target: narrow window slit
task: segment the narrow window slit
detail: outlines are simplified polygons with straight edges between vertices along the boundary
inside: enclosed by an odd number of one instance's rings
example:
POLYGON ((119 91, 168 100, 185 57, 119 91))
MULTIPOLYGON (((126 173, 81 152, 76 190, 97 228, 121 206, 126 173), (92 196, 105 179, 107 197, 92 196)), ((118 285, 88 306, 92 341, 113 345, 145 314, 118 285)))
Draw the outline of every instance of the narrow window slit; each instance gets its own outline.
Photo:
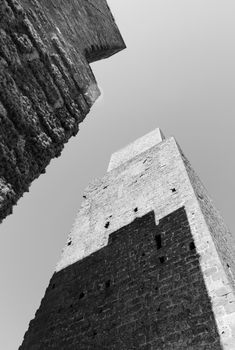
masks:
POLYGON ((189 249, 191 250, 195 250, 196 249, 194 241, 193 243, 192 241, 189 245, 189 249))
POLYGON ((105 228, 108 228, 110 224, 109 220, 107 223, 106 221, 105 228))
POLYGON ((162 248, 162 241, 160 233, 159 235, 157 235, 155 236, 155 240, 157 248, 158 249, 162 248))
POLYGON ((111 281, 109 280, 108 279, 105 283, 105 285, 106 289, 110 288, 111 285, 111 281))
POLYGON ((79 296, 79 300, 80 299, 84 298, 85 295, 84 292, 81 292, 79 296))

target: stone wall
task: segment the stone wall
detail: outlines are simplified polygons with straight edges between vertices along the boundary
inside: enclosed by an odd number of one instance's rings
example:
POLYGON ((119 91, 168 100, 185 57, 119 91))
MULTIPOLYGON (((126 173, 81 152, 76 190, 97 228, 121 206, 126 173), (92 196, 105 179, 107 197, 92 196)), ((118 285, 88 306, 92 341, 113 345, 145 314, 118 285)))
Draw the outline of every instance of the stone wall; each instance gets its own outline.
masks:
POLYGON ((214 206, 212 201, 207 191, 201 182, 199 178, 193 169, 190 163, 181 151, 184 162, 192 184, 197 197, 204 216, 210 230, 211 234, 222 264, 233 289, 235 292, 235 237, 234 233, 230 232, 217 208, 214 206))
POLYGON ((0 221, 12 211, 12 207, 29 187, 30 183, 42 173, 53 157, 58 157, 69 138, 77 134, 79 126, 100 93, 93 74, 90 68, 89 63, 109 56, 123 49, 125 46, 105 0, 39 0, 1 0, 0 5, 0 164, 0 221))
POLYGON ((19 350, 30 349, 62 349, 96 350, 100 349, 132 350, 136 349, 149 350, 153 349, 172 350, 216 350, 222 349, 211 305, 204 282, 194 241, 184 207, 179 209, 160 220, 158 225, 155 224, 154 212, 151 212, 140 218, 136 218, 133 222, 110 235, 108 245, 84 259, 73 264, 59 272, 54 274, 35 319, 31 324, 22 346, 19 350))
POLYGON ((197 205, 192 187, 188 179, 186 171, 176 144, 174 138, 169 138, 145 151, 137 155, 133 158, 110 171, 101 178, 93 180, 85 190, 82 204, 57 267, 57 271, 91 254, 106 245, 110 234, 115 231, 128 224, 137 217, 142 216, 153 210, 157 221, 166 216, 180 207, 185 206, 187 210, 189 219, 191 225, 192 212, 195 212, 195 205, 197 205))
MULTIPOLYGON (((156 137, 156 145, 140 153, 107 173, 103 178, 94 180, 88 187, 84 193, 84 200, 65 247, 60 261, 57 266, 57 271, 93 253, 99 249, 107 245, 109 236, 114 231, 128 224, 136 217, 142 216, 152 210, 154 211, 156 222, 181 207, 185 207, 192 235, 194 238, 197 251, 200 256, 200 264, 208 294, 212 302, 212 306, 220 336, 223 344, 223 349, 233 350, 235 339, 235 301, 233 269, 234 251, 234 237, 228 230, 221 216, 215 208, 188 161, 184 156, 173 138, 166 139, 161 142, 156 137), (202 209, 202 200, 204 205, 202 209)), ((146 145, 147 140, 143 140, 146 145)))
MULTIPOLYGON (((172 281, 177 272, 173 266, 182 268, 182 274, 178 275, 177 285, 182 286, 182 298, 189 298, 189 304, 196 302, 193 298, 194 293, 196 298, 199 287, 201 298, 205 298, 210 306, 210 313, 204 317, 205 329, 212 329, 211 342, 215 341, 214 350, 218 344, 215 335, 216 328, 222 350, 234 350, 235 336, 235 301, 233 267, 234 252, 232 243, 234 238, 227 228, 192 168, 173 138, 161 140, 156 136, 156 145, 153 145, 152 133, 147 151, 148 135, 143 139, 143 148, 138 140, 130 148, 134 158, 126 157, 125 149, 114 155, 119 164, 122 158, 124 162, 111 170, 102 178, 94 180, 85 191, 82 205, 70 234, 53 278, 64 276, 53 284, 62 291, 70 285, 71 274, 85 286, 91 275, 95 286, 96 278, 100 281, 103 272, 103 282, 113 279, 106 272, 111 275, 117 273, 116 280, 122 272, 122 262, 132 269, 129 275, 141 280, 142 273, 147 276, 156 274, 159 280, 159 272, 164 266, 164 272, 167 276, 161 287, 167 290, 174 289, 173 293, 167 302, 175 302, 174 296, 177 292, 172 281), (119 272, 109 271, 109 260, 114 267, 116 261, 112 257, 117 249, 121 257, 116 266, 119 272), (136 253, 133 262, 125 257, 134 249, 136 253), (156 254, 153 259, 157 263, 152 267, 148 259, 151 254, 156 254), (116 248, 110 251, 112 245, 120 233, 116 248), (216 322, 212 328, 208 327, 207 322, 211 321, 216 322), (76 266, 86 266, 81 271, 76 266), (160 232, 161 238, 153 236, 160 232), (150 235, 142 236, 145 230, 150 235), (123 251, 119 251, 118 244, 122 247, 123 251), (100 270, 95 265, 104 267, 100 270), (178 261, 174 255, 178 253, 178 261), (150 245, 149 237, 153 238, 150 245), (153 239, 156 243, 153 249, 153 239)), ((173 342, 176 350, 179 342, 181 349, 203 349, 202 339, 189 333, 192 343, 184 343, 184 338, 180 337, 173 342), (193 343, 196 338, 199 342, 197 346, 193 343)), ((151 334, 151 345, 145 342, 147 349, 172 349, 166 332, 162 343, 151 334), (158 341, 158 347, 153 347, 154 341, 158 341)), ((167 324, 169 315, 172 316, 172 322, 168 328, 168 332, 179 323, 172 314, 171 307, 167 304, 164 317, 167 324)), ((47 307, 41 306, 26 339, 35 338, 35 328, 42 309, 46 313, 47 307)), ((76 312, 80 312, 79 294, 73 294, 76 312)), ((152 285, 150 283, 145 290, 151 294, 149 305, 154 305, 152 285)), ((150 308, 149 318, 160 320, 154 310, 150 308)), ((202 331, 205 338, 206 349, 210 349, 206 333, 202 331)), ((192 322, 192 316, 189 311, 187 322, 192 322)), ((182 318, 182 327, 190 327, 182 318)), ((51 295, 50 287, 45 296, 51 295)), ((84 339, 88 342, 88 335, 84 334, 84 339)), ((128 299, 129 289, 124 296, 128 299)), ((91 307, 94 299, 88 301, 91 307)), ((179 296, 178 303, 183 303, 179 296)), ((62 333, 68 331, 63 328, 62 333)), ((94 329, 98 327, 95 322, 94 329)))

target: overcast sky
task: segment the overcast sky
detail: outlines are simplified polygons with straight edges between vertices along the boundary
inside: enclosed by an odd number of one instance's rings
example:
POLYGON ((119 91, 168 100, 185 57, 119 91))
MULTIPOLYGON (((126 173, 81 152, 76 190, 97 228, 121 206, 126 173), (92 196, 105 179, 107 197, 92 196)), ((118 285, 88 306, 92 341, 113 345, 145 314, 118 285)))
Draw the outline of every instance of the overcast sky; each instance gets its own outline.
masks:
POLYGON ((5 220, 1 226, 0 265, 0 348, 6 350, 16 350, 20 344, 29 322, 33 318, 53 272, 81 202, 83 191, 92 178, 102 176, 106 171, 111 153, 157 127, 161 128, 166 136, 174 135, 202 180, 231 230, 235 232, 233 207, 235 164, 234 156, 235 78, 235 0, 108 0, 128 48, 124 51, 106 60, 95 63, 92 67, 102 90, 102 97, 93 108, 81 126, 79 134, 67 144, 60 158, 52 161, 45 174, 33 183, 29 194, 25 194, 14 209, 14 213, 5 220))

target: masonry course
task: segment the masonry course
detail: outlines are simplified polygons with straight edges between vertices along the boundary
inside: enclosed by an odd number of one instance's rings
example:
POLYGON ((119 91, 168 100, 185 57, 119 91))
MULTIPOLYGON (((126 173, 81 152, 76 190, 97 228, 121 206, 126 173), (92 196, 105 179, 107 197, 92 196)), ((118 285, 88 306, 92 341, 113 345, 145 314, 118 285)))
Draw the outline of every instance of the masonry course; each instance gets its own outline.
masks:
POLYGON ((0 221, 12 212, 12 207, 28 188, 32 181, 44 172, 51 159, 60 155, 65 143, 78 132, 79 126, 87 114, 100 93, 94 76, 89 65, 91 62, 108 57, 124 48, 124 43, 105 0, 39 0, 1 0, 0 5, 0 154, 0 221))

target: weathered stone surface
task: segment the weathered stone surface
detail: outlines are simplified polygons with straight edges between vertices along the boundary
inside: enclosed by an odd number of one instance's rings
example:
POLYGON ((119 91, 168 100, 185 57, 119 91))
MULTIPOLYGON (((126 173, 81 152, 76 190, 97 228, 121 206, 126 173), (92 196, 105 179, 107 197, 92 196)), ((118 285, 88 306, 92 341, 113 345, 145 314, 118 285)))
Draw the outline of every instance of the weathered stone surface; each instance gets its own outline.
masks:
POLYGON ((31 324, 25 338, 22 349, 28 349, 37 343, 38 349, 53 349, 54 343, 59 349, 114 349, 184 350, 213 349, 234 350, 235 338, 235 269, 234 265, 235 249, 235 237, 230 233, 190 164, 173 138, 166 139, 161 142, 151 134, 134 142, 133 147, 127 146, 134 158, 127 157, 124 149, 114 155, 113 168, 103 178, 94 180, 85 191, 84 200, 57 267, 35 319, 31 324), (45 321, 45 337, 41 332, 45 321), (142 328, 138 322, 143 319, 142 328), (65 343, 69 338, 72 343, 65 343), (146 149, 148 143, 150 148, 146 149))
POLYGON ((67 267, 53 276, 35 319, 32 323, 20 350, 38 349, 43 350, 51 349, 70 350, 102 350, 132 350, 136 349, 165 350, 221 350, 220 340, 210 301, 207 292, 199 262, 200 257, 196 250, 184 207, 179 209, 163 218, 156 225, 153 211, 149 213, 117 231, 110 234, 108 245, 86 258, 67 267))
POLYGON ((0 221, 12 211, 12 206, 28 188, 31 182, 43 172, 52 158, 59 156, 65 143, 78 132, 79 123, 83 120, 99 94, 98 88, 93 74, 90 68, 89 63, 109 56, 123 49, 125 46, 105 0, 0 0, 0 7, 0 178, 0 221))
POLYGON ((109 164, 108 169, 108 171, 110 171, 137 156, 150 148, 163 141, 165 138, 160 129, 159 128, 154 130, 148 134, 138 139, 134 142, 112 154, 109 164))

